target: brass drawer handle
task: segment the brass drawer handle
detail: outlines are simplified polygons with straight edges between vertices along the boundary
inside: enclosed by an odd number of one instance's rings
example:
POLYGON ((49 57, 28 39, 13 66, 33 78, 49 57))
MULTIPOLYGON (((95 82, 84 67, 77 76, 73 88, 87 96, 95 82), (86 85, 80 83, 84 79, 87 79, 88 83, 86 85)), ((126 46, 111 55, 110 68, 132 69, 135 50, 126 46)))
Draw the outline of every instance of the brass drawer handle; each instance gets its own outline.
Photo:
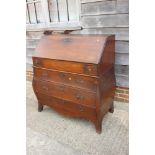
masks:
POLYGON ((82 95, 78 94, 76 94, 76 99, 79 100, 83 100, 84 98, 82 95))
POLYGON ((82 112, 84 111, 83 105, 82 107, 80 104, 79 109, 79 111, 82 112))
POLYGON ((84 71, 87 73, 91 72, 92 71, 92 67, 90 66, 85 65, 84 67, 84 71))
POLYGON ((62 80, 65 76, 65 74, 63 73, 59 73, 60 78, 62 78, 62 80))
POLYGON ((89 72, 92 71, 92 70, 89 66, 88 69, 89 72))
POLYGON ((68 78, 70 82, 72 79, 71 77, 68 78))

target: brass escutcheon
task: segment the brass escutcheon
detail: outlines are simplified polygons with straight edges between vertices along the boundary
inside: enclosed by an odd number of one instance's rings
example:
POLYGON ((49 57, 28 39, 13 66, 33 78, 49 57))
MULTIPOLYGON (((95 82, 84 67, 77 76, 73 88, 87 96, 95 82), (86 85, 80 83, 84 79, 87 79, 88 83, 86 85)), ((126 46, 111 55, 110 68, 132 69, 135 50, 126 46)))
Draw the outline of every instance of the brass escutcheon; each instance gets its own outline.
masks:
POLYGON ((59 76, 62 78, 66 77, 65 76, 65 74, 63 73, 59 73, 59 76))
POLYGON ((84 98, 82 95, 78 94, 76 94, 76 99, 79 100, 83 100, 84 98))
POLYGON ((73 40, 70 38, 64 38, 63 41, 63 43, 67 44, 71 42, 73 40))
POLYGON ((84 65, 84 72, 88 74, 89 73, 92 71, 92 66, 88 65, 84 65))
POLYGON ((79 109, 82 113, 84 110, 85 109, 81 106, 79 106, 79 109))

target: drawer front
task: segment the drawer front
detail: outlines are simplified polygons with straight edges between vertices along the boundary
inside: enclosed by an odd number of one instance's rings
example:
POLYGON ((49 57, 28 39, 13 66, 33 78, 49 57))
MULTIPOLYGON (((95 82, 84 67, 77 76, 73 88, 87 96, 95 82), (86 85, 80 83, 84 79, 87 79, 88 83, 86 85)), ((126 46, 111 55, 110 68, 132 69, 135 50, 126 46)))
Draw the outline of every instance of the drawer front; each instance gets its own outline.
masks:
POLYGON ((47 59, 43 58, 39 58, 33 57, 33 64, 34 66, 43 68, 56 70, 69 72, 82 74, 94 76, 97 76, 97 66, 94 64, 86 64, 75 62, 63 61, 47 59))
POLYGON ((40 104, 46 105, 53 108, 53 107, 62 112, 67 112, 67 114, 70 114, 78 116, 83 116, 91 118, 93 120, 95 120, 96 116, 96 112, 94 108, 88 107, 78 104, 76 104, 76 103, 64 100, 50 96, 40 93, 37 93, 38 100, 42 103, 40 104))
POLYGON ((63 72, 54 71, 50 70, 43 69, 34 67, 34 75, 35 77, 40 79, 41 80, 54 81, 52 82, 64 83, 64 84, 73 86, 87 89, 91 90, 95 92, 96 92, 97 87, 98 79, 94 77, 85 76, 74 74, 63 72))
POLYGON ((76 88, 64 85, 57 84, 52 82, 41 81, 33 79, 33 84, 35 91, 41 92, 45 94, 66 100, 74 102, 80 104, 86 105, 91 107, 95 107, 95 101, 96 93, 95 93, 88 91, 83 90, 76 88))

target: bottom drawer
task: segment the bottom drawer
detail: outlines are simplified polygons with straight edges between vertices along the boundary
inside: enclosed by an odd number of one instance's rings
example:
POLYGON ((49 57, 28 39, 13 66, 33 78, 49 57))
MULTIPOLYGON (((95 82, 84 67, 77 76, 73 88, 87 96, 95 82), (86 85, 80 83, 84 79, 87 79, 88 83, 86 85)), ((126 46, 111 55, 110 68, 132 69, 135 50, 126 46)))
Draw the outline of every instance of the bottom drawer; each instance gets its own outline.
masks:
POLYGON ((94 108, 92 108, 85 106, 75 103, 65 100, 64 100, 50 96, 40 93, 38 93, 36 94, 38 99, 41 104, 46 105, 53 108, 57 111, 63 114, 71 116, 82 117, 87 118, 93 121, 97 120, 96 119, 96 112, 94 108))

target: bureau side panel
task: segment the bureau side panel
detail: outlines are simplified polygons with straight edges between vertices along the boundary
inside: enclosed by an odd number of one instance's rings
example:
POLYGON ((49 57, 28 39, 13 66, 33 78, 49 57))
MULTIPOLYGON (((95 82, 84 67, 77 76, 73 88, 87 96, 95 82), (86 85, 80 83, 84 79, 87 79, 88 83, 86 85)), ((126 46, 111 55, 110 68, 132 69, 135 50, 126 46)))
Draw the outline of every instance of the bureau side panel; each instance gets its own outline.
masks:
POLYGON ((103 50, 102 56, 101 57, 100 62, 98 66, 98 71, 100 75, 102 74, 107 70, 112 67, 114 67, 115 61, 115 37, 114 35, 112 36, 107 37, 107 42, 106 40, 105 46, 103 50))
POLYGON ((112 67, 112 68, 107 71, 107 72, 103 74, 104 78, 101 79, 101 83, 100 94, 101 98, 100 107, 101 116, 102 118, 104 114, 110 110, 110 109, 113 105, 115 90, 115 82, 114 67, 112 67))
POLYGON ((97 106, 97 113, 99 113, 99 118, 103 118, 103 115, 107 112, 108 112, 110 107, 112 106, 114 97, 115 85, 116 82, 115 77, 114 65, 115 63, 115 36, 114 35, 107 37, 107 38, 100 61, 98 65, 98 71, 100 80, 98 90, 97 106))
POLYGON ((97 123, 100 122, 100 126, 104 115, 110 110, 113 105, 114 98, 115 86, 114 69, 114 67, 111 67, 111 68, 107 70, 100 76, 99 85, 97 89, 96 106, 97 119, 97 123))

